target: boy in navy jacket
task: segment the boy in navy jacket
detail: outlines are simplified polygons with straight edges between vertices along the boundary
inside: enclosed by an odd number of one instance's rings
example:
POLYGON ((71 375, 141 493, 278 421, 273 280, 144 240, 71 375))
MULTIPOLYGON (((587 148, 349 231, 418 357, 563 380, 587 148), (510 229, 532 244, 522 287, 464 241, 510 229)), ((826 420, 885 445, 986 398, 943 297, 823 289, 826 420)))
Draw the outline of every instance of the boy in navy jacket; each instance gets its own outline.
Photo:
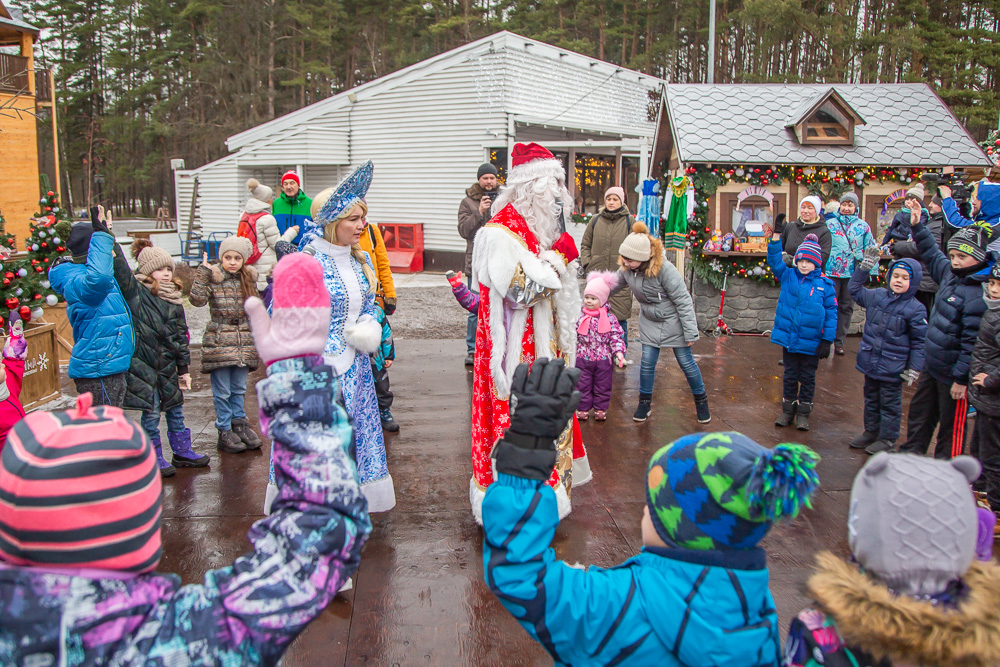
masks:
POLYGON ((556 495, 546 483, 556 461, 555 441, 564 430, 580 400, 580 392, 574 390, 581 371, 544 358, 517 368, 512 381, 512 411, 510 427, 494 448, 498 480, 487 489, 483 504, 485 582, 523 628, 547 650, 557 664, 757 667, 778 665, 780 654, 779 632, 764 550, 757 545, 777 519, 795 516, 819 483, 814 469, 819 457, 802 445, 782 445, 769 450, 738 433, 701 433, 685 436, 660 449, 651 459, 644 479, 646 503, 641 523, 644 548, 640 554, 611 569, 575 567, 556 559, 550 545, 559 522, 556 495))
POLYGON ((923 261, 928 267, 932 277, 940 286, 929 318, 925 346, 925 363, 919 385, 909 407, 907 439, 899 449, 903 452, 925 454, 936 426, 939 432, 934 457, 946 459, 963 454, 965 429, 968 407, 966 395, 973 349, 979 333, 980 321, 986 309, 981 286, 988 278, 996 257, 988 248, 992 235, 990 226, 982 222, 959 230, 948 241, 948 257, 941 251, 926 226, 927 214, 914 202, 906 202, 911 212, 912 233, 923 261))
POLYGON ((917 260, 906 258, 894 261, 888 268, 887 288, 869 289, 864 288, 870 269, 878 263, 879 248, 873 247, 866 250, 864 259, 851 278, 849 289, 852 299, 866 309, 866 321, 855 367, 865 375, 864 394, 864 432, 848 444, 853 448, 863 448, 869 455, 892 449, 899 434, 902 406, 902 379, 912 384, 924 365, 924 342, 927 325, 927 310, 915 297, 923 275, 921 264, 917 260))
POLYGON ((777 305, 771 340, 783 348, 784 374, 782 412, 775 422, 775 426, 788 426, 794 421, 799 430, 808 430, 815 389, 815 376, 820 358, 828 358, 836 334, 838 315, 835 284, 821 272, 823 264, 820 245, 815 235, 808 235, 796 251, 793 260, 794 268, 786 266, 782 260, 781 223, 778 219, 768 248, 767 261, 780 286, 779 300, 777 305))

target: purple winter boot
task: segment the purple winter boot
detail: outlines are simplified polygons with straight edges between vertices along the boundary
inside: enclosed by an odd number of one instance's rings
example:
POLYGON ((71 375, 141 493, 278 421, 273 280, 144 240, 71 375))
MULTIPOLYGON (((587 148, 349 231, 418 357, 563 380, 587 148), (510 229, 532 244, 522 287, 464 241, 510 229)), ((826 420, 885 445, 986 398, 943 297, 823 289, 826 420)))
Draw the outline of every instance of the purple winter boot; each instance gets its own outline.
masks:
POLYGON ((199 455, 193 451, 191 441, 190 429, 184 429, 183 431, 177 432, 168 432, 169 443, 173 453, 172 461, 175 467, 203 467, 209 464, 210 457, 206 455, 199 455))
POLYGON ((170 477, 176 475, 176 468, 164 459, 161 442, 158 434, 155 439, 151 439, 151 443, 154 447, 156 454, 161 477, 170 477))

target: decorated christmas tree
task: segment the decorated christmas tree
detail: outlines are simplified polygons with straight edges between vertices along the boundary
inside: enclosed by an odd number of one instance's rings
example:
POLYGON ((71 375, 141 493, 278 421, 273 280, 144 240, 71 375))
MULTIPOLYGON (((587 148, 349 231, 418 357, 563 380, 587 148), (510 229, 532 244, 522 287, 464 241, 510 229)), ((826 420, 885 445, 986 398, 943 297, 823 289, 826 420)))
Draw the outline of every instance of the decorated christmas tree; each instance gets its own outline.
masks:
POLYGON ((62 298, 51 289, 48 279, 48 269, 55 259, 68 253, 66 245, 70 231, 71 223, 66 220, 58 220, 51 212, 48 216, 36 218, 29 228, 29 235, 25 242, 25 248, 28 254, 23 266, 28 271, 19 284, 23 294, 18 295, 23 305, 29 305, 33 310, 39 308, 44 304, 55 305, 62 298))
MULTIPOLYGON (((16 241, 13 235, 6 232, 4 217, 0 211, 0 308, 4 308, 8 311, 17 310, 25 321, 29 321, 32 316, 32 308, 26 303, 22 304, 21 298, 27 291, 31 291, 25 279, 27 272, 23 265, 23 261, 13 259, 13 255, 16 249, 16 241), (28 317, 24 318, 25 313, 28 317)), ((36 308, 40 309, 40 302, 36 308)), ((4 319, 8 315, 4 312, 4 319)))

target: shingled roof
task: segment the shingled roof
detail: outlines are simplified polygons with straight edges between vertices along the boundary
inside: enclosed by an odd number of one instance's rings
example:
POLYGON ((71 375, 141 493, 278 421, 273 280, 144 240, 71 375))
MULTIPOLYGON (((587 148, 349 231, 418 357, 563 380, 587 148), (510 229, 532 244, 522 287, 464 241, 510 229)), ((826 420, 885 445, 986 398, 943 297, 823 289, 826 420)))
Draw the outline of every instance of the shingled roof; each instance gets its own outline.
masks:
POLYGON ((927 84, 665 84, 664 101, 670 129, 681 163, 801 164, 944 167, 987 166, 991 163, 962 125, 927 84), (865 125, 856 125, 854 145, 801 145, 788 126, 789 118, 832 88, 864 119, 865 125))

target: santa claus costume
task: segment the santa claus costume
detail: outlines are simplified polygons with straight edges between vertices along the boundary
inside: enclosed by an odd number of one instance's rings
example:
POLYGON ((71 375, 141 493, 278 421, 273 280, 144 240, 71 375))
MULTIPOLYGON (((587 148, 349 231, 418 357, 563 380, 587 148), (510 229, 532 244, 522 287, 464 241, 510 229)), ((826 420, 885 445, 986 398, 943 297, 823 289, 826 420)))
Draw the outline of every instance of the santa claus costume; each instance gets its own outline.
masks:
MULTIPOLYGON (((509 402, 511 381, 517 364, 537 359, 561 357, 570 365, 575 363, 576 323, 582 305, 577 279, 579 270, 578 253, 574 240, 564 231, 570 214, 572 200, 565 185, 565 171, 560 161, 541 145, 516 143, 511 155, 512 163, 506 183, 491 209, 497 213, 475 236, 472 264, 472 279, 479 287, 480 301, 475 353, 472 417, 472 451, 473 475, 470 484, 470 500, 476 521, 482 524, 482 501, 487 487, 496 479, 489 453, 510 423, 509 402)), ((570 488, 589 481, 591 473, 575 415, 557 444, 559 456, 549 482, 557 494, 560 518, 570 512, 570 488)))

